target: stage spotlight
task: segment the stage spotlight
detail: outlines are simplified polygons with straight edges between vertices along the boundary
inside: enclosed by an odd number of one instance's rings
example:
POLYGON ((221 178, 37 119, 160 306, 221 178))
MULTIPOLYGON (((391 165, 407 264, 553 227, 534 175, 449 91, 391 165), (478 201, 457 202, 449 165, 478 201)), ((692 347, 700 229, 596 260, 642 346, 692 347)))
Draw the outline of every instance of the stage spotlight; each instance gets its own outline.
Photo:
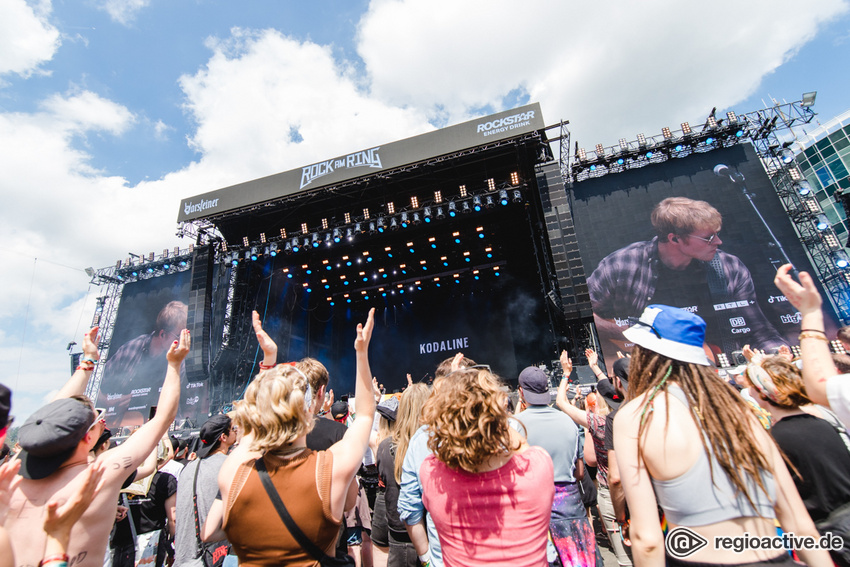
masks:
POLYGON ((506 190, 500 190, 499 192, 499 196, 500 204, 504 206, 508 205, 508 194, 506 190))
POLYGON ((430 207, 424 207, 423 212, 424 222, 429 223, 431 222, 431 216, 432 212, 430 207))
POLYGON ((473 207, 476 212, 480 212, 483 206, 481 200, 482 199, 478 196, 474 196, 473 199, 473 207))
POLYGON ((407 228, 409 224, 409 216, 407 212, 403 212, 402 214, 401 212, 401 225, 403 228, 407 228))
POLYGON ((359 231, 357 227, 360 225, 356 225, 355 229, 350 228, 346 228, 346 238, 349 242, 353 241, 354 237, 354 233, 356 229, 357 233, 359 231))
POLYGON ((320 245, 320 242, 318 233, 313 233, 311 239, 312 246, 317 249, 320 245))
POLYGON ((284 251, 287 255, 288 254, 292 253, 293 249, 291 244, 292 243, 288 242, 285 244, 284 251))
POLYGON ((445 215, 442 207, 437 207, 436 210, 436 218, 439 219, 443 219, 445 215))
POLYGON ((356 233, 360 233, 364 232, 363 226, 362 224, 358 222, 359 223, 355 223, 353 230, 356 233))
POLYGON ((829 221, 825 214, 821 213, 815 216, 815 223, 816 227, 819 231, 823 231, 827 230, 830 226, 829 221))
POLYGON ((327 246, 331 246, 334 240, 330 231, 329 233, 325 233, 324 237, 324 241, 327 246))
POLYGON ((817 92, 813 92, 803 93, 801 103, 800 101, 800 106, 804 108, 808 108, 814 105, 815 103, 817 92))
POLYGON ((493 208, 495 205, 494 201, 492 197, 493 196, 486 196, 485 201, 485 207, 489 209, 489 208, 493 208))
POLYGON ((292 241, 291 242, 291 248, 292 252, 296 253, 299 252, 300 248, 300 241, 299 237, 293 237, 292 241))
POLYGON ((793 185, 796 190, 800 196, 808 196, 811 192, 811 185, 805 180, 798 180, 793 185))
POLYGON ((369 233, 371 234, 375 234, 377 231, 376 223, 373 221, 371 222, 369 222, 369 233))
POLYGON ((274 242, 270 244, 269 249, 269 254, 271 257, 275 257, 278 253, 279 247, 278 243, 274 242))
POLYGON ((514 190, 513 193, 513 202, 517 203, 521 203, 523 199, 522 196, 521 192, 518 190, 514 190))
POLYGON ((399 224, 396 218, 392 216, 390 223, 390 229, 392 230, 396 230, 399 228, 399 224))
POLYGON ((715 138, 711 137, 709 137, 705 139, 705 144, 708 146, 713 145, 715 141, 715 138))
POLYGON ((342 233, 340 229, 339 228, 335 228, 334 230, 333 228, 333 240, 335 243, 339 243, 342 239, 342 233))
POLYGON ((465 215, 466 214, 471 212, 471 208, 469 202, 467 201, 463 201, 461 207, 462 205, 462 211, 465 215))
POLYGON ((169 263, 164 263, 163 265, 163 269, 165 270, 169 270, 171 266, 170 265, 169 263))
POLYGON ((378 217, 377 222, 377 229, 379 233, 383 233, 385 230, 385 218, 381 216, 382 217, 378 217))
POLYGON ((779 151, 778 156, 780 160, 783 164, 788 164, 794 161, 795 155, 793 151, 789 148, 783 148, 779 151))
POLYGON ((454 217, 457 215, 457 211, 455 202, 451 201, 448 205, 448 213, 450 217, 454 217))
POLYGON ((847 269, 850 265, 850 258, 844 250, 839 250, 832 253, 833 259, 836 266, 840 269, 847 269))
POLYGON ((652 159, 653 155, 654 155, 652 151, 648 151, 645 155, 646 159, 652 159))
POLYGON ((418 212, 414 212, 412 215, 412 219, 411 224, 416 225, 420 224, 421 220, 420 214, 418 212))

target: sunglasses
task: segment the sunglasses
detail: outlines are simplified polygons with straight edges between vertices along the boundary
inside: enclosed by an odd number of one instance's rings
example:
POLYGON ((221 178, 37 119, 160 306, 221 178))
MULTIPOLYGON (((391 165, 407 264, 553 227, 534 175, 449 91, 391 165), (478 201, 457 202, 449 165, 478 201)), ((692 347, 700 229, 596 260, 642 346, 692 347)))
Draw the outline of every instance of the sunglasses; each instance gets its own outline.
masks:
POLYGON ((92 423, 89 427, 87 432, 91 430, 97 423, 106 424, 104 417, 106 410, 102 408, 95 408, 95 417, 92 423))

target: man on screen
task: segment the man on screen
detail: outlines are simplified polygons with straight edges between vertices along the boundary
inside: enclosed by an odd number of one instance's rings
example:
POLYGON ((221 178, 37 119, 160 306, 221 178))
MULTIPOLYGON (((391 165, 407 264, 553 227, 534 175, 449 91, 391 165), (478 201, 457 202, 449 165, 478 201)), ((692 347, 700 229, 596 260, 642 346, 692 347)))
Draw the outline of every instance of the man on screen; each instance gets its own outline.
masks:
POLYGON ((628 317, 638 317, 648 304, 663 304, 684 308, 704 318, 708 324, 707 345, 714 353, 734 351, 746 344, 763 349, 771 349, 786 344, 774 327, 769 323, 758 305, 750 272, 740 259, 719 249, 722 218, 719 212, 707 202, 680 197, 663 199, 653 210, 651 220, 657 236, 649 241, 635 242, 604 257, 587 281, 595 320, 601 339, 611 341, 621 350, 629 348, 621 331, 629 326, 628 317))
MULTIPOLYGON (((155 330, 141 335, 122 345, 114 354, 110 353, 103 371, 103 378, 98 397, 98 406, 107 408, 106 419, 108 427, 115 428, 120 425, 141 425, 147 416, 149 406, 154 405, 159 395, 158 388, 167 365, 165 355, 172 342, 179 337, 180 330, 187 326, 188 308, 186 304, 180 301, 171 301, 162 308, 156 318, 155 330)), ((186 371, 181 370, 181 380, 186 371)))

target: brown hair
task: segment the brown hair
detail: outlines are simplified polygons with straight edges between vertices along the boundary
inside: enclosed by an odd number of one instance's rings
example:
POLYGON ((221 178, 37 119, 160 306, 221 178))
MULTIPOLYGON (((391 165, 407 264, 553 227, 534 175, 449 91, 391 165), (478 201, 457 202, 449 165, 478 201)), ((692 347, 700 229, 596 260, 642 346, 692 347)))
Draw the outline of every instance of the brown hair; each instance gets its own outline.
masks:
POLYGON ((837 332, 836 338, 840 341, 850 344, 850 326, 841 327, 837 332))
MULTIPOLYGON (((759 488, 767 492, 761 473, 765 471, 772 473, 773 469, 769 456, 760 448, 754 427, 755 419, 746 401, 732 388, 723 381, 711 367, 677 361, 636 345, 632 350, 629 370, 630 398, 634 399, 645 392, 656 389, 666 394, 670 383, 675 381, 687 396, 692 410, 691 415, 701 433, 700 438, 707 455, 712 453, 739 493, 743 494, 755 509, 753 501, 747 490, 747 477, 754 479, 759 488)), ((640 460, 642 453, 642 437, 648 424, 656 416, 649 406, 651 397, 642 402, 646 420, 642 418, 638 431, 638 455, 640 460)), ((666 418, 669 425, 669 403, 666 418)), ((765 431, 759 426, 758 431, 765 431)))
POLYGON ((498 379, 488 371, 481 369, 464 369, 457 371, 440 381, 423 409, 422 422, 429 427, 430 436, 428 446, 438 459, 451 468, 475 472, 493 456, 510 453, 520 447, 520 442, 511 436, 506 405, 506 393, 502 390, 498 379))
POLYGON ((395 447, 394 475, 397 482, 401 482, 402 465, 410 440, 420 426, 422 410, 430 395, 431 389, 423 383, 415 383, 404 390, 400 400, 395 427, 392 436, 392 442, 395 447))
POLYGON ((314 358, 306 357, 297 362, 296 366, 307 376, 310 386, 312 390, 313 396, 317 396, 321 387, 326 387, 329 382, 329 375, 326 367, 321 362, 314 358))
POLYGON ((156 318, 156 330, 175 331, 180 331, 187 326, 188 308, 186 304, 180 301, 171 301, 161 309, 156 318))
POLYGON ((661 201, 653 210, 651 216, 651 222, 660 240, 665 241, 668 234, 672 233, 681 236, 687 236, 696 231, 704 228, 715 229, 719 230, 722 225, 722 218, 719 212, 707 202, 683 197, 671 197, 661 201))
POLYGON ((806 393, 801 372, 794 364, 779 356, 768 356, 759 364, 769 375, 776 389, 776 394, 767 399, 768 403, 784 409, 794 409, 800 406, 812 403, 806 393))
POLYGON ((235 420, 246 432, 253 432, 255 437, 250 449, 257 451, 272 451, 284 446, 292 444, 295 440, 311 431, 314 423, 313 418, 305 404, 306 391, 308 386, 306 379, 297 369, 289 365, 279 364, 273 368, 262 372, 251 382, 245 392, 244 399, 234 403, 235 420))
POLYGON ((832 355, 833 361, 839 373, 850 373, 850 355, 846 354, 836 354, 838 353, 832 355))
MULTIPOLYGON (((452 372, 451 366, 454 359, 454 356, 443 360, 438 366, 435 372, 435 380, 446 376, 452 372)), ((471 367, 476 365, 476 362, 469 358, 464 356, 459 363, 459 369, 471 367)))

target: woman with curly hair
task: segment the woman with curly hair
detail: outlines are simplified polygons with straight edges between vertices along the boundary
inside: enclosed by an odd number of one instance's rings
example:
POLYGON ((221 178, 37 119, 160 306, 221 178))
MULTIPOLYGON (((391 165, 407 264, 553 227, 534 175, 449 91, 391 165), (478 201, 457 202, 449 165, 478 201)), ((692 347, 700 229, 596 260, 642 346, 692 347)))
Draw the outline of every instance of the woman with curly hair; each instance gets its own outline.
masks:
MULTIPOLYGON (((325 451, 315 452, 306 448, 306 436, 315 424, 310 409, 312 394, 307 377, 296 365, 276 364, 277 348, 262 328, 258 316, 254 314, 254 326, 265 355, 261 371, 248 387, 242 400, 235 404, 235 421, 244 432, 241 441, 222 466, 219 476, 219 485, 224 506, 223 529, 243 567, 269 567, 281 565, 314 566, 319 563, 314 555, 302 546, 283 521, 272 499, 275 491, 297 527, 319 552, 332 556, 340 529, 345 501, 354 478, 367 448, 375 410, 368 356, 368 348, 374 323, 374 309, 371 309, 365 325, 358 325, 354 344, 356 353, 356 393, 357 415, 341 440, 325 451), (264 479, 271 479, 273 492, 269 492, 264 479)), ((205 528, 206 540, 213 538, 205 528)))
MULTIPOLYGON (((684 310, 662 305, 649 305, 636 324, 623 333, 634 344, 630 360, 628 402, 620 408, 615 418, 614 441, 621 478, 631 516, 630 535, 635 565, 665 565, 672 566, 729 565, 796 565, 776 537, 775 518, 786 532, 819 538, 776 446, 736 391, 724 382, 712 368, 704 350, 705 320, 684 310), (718 548, 717 540, 740 537, 779 544, 769 548, 735 550, 718 548), (670 529, 665 543, 655 501, 663 510, 670 529), (677 545, 685 541, 697 541, 696 535, 707 543, 697 548, 677 545)), ((827 551, 798 549, 799 556, 809 565, 832 565, 827 551)))
POLYGON ((509 425, 505 394, 496 378, 487 369, 469 368, 454 372, 438 383, 423 410, 423 424, 427 425, 430 433, 428 445, 433 454, 426 459, 420 470, 424 502, 436 525, 445 564, 471 566, 501 564, 547 566, 546 546, 551 508, 554 496, 554 472, 552 460, 540 447, 529 447, 509 425))
MULTIPOLYGON (((812 519, 819 528, 832 514, 832 519, 840 517, 845 526, 850 524, 850 448, 845 444, 850 442, 842 424, 826 408, 803 407, 812 403, 806 393, 801 372, 794 364, 779 356, 765 357, 759 364, 749 364, 745 373, 755 389, 756 399, 760 406, 770 413, 772 420, 771 434, 792 467, 792 477, 799 493, 812 519), (834 423, 820 418, 824 414, 834 423)), ((833 552, 832 557, 836 564, 843 567, 850 566, 849 556, 850 541, 845 541, 846 548, 843 553, 833 552)), ((832 530, 820 529, 821 534, 832 530)), ((827 522, 827 527, 832 528, 831 522, 827 522)))

